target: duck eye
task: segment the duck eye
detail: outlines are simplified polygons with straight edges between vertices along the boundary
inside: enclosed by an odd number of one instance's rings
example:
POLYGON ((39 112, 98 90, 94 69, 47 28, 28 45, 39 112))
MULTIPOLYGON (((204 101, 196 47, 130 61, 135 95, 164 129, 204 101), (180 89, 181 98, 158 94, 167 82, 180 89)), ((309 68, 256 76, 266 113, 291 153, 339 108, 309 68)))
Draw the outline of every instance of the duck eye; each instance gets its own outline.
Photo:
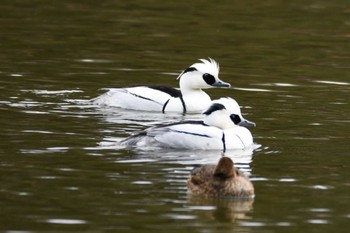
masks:
POLYGON ((203 73, 203 78, 205 82, 209 85, 211 85, 215 83, 215 79, 213 75, 206 73, 204 75, 203 73))
POLYGON ((235 114, 231 114, 230 117, 233 122, 237 125, 241 122, 241 120, 240 116, 235 114))

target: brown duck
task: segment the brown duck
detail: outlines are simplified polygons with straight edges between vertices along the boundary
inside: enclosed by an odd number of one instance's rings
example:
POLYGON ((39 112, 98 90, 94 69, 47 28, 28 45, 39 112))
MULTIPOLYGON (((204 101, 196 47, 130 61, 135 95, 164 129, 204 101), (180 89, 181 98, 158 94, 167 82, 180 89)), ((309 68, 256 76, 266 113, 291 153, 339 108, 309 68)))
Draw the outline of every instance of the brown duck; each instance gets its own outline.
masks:
POLYGON ((219 161, 217 165, 206 165, 195 169, 191 172, 190 176, 187 181, 187 185, 189 193, 196 195, 200 195, 216 197, 223 197, 246 198, 254 198, 254 189, 253 185, 245 175, 235 167, 233 162, 230 158, 226 157, 222 157, 219 161))

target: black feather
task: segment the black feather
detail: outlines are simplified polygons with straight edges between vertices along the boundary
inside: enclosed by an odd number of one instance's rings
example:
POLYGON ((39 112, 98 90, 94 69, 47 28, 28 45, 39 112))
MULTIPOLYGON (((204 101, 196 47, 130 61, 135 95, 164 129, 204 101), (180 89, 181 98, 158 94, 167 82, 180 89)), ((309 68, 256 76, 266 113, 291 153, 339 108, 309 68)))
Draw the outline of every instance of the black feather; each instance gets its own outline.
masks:
POLYGON ((178 98, 176 97, 181 97, 182 95, 181 91, 177 89, 171 87, 159 86, 147 86, 150 88, 161 91, 162 92, 166 93, 173 97, 178 98))
POLYGON ((216 111, 226 109, 224 105, 217 103, 212 104, 203 114, 208 115, 209 115, 216 111))

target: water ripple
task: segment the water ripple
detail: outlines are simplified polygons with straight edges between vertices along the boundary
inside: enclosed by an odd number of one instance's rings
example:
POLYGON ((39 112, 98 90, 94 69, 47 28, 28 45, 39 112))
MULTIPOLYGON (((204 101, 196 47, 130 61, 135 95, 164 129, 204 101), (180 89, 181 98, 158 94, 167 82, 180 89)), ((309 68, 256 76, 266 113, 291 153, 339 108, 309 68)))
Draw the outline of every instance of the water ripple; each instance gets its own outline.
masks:
POLYGON ((70 224, 68 225, 75 224, 86 224, 87 222, 88 221, 77 219, 49 219, 45 222, 53 224, 70 224))
POLYGON ((260 83, 255 85, 266 86, 270 86, 285 87, 295 87, 299 85, 288 83, 260 83))
POLYGON ((325 84, 340 85, 350 85, 350 83, 348 82, 341 82, 335 81, 321 80, 317 80, 313 82, 325 84))
POLYGON ((20 90, 23 92, 29 92, 40 95, 60 95, 74 93, 79 93, 84 92, 81 90, 20 90))
POLYGON ((241 88, 235 87, 231 89, 233 89, 242 91, 246 91, 259 92, 273 92, 273 90, 266 89, 256 88, 241 88))
POLYGON ((320 219, 311 219, 306 221, 309 223, 314 224, 327 224, 330 222, 328 220, 320 219))
POLYGON ((111 63, 112 61, 113 60, 99 59, 92 59, 87 58, 83 59, 77 60, 78 62, 89 63, 111 63))

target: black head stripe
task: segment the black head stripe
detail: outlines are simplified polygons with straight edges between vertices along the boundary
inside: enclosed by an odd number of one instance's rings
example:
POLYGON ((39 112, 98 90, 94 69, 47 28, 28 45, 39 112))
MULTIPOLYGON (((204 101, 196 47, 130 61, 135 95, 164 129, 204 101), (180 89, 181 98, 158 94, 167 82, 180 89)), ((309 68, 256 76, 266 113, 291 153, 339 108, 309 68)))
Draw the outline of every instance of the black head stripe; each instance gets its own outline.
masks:
POLYGON ((189 67, 183 71, 182 74, 189 72, 196 71, 198 70, 194 67, 189 67))
POLYGON ((241 120, 240 116, 235 114, 231 114, 230 117, 233 122, 237 125, 241 122, 241 120))
POLYGON ((215 81, 216 81, 214 76, 210 74, 206 73, 204 75, 203 73, 203 78, 205 82, 209 85, 211 85, 215 83, 215 81))
POLYGON ((226 109, 224 105, 217 103, 212 104, 203 114, 208 115, 209 115, 214 112, 218 110, 221 110, 226 109))

